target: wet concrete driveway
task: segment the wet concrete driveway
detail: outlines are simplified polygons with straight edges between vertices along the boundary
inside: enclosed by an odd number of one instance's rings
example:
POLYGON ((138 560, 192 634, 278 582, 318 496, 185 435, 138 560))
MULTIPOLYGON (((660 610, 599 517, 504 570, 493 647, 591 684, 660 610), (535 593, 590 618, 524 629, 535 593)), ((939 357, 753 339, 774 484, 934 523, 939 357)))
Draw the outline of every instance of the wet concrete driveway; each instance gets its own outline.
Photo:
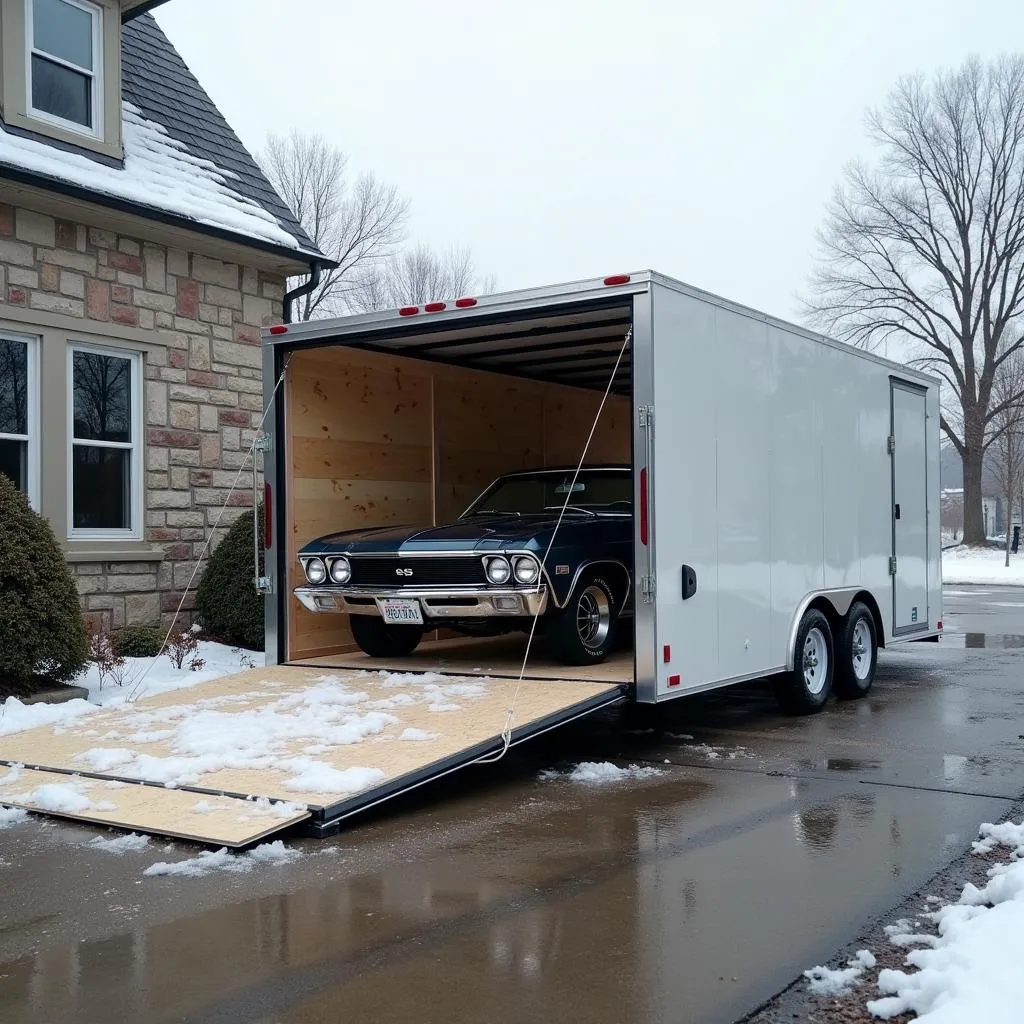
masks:
MULTIPOLYGON (((1024 787, 1024 649, 1006 645, 976 649, 954 635, 941 644, 914 644, 884 657, 871 699, 796 721, 779 715, 768 692, 756 686, 686 701, 654 728, 611 714, 513 752, 501 765, 474 770, 368 818, 334 839, 292 841, 303 855, 293 863, 198 878, 142 877, 152 862, 193 856, 195 849, 158 842, 119 856, 89 847, 94 831, 35 820, 0 831, 0 1019, 7 1022, 317 1022, 727 1022, 736 1020, 843 943, 969 845, 979 821, 996 819, 1024 787), (538 777, 544 769, 607 759, 659 769, 655 776, 599 786, 538 777)), ((973 625, 969 616, 986 614, 979 598, 953 598, 947 605, 947 629, 973 625)), ((998 636, 1024 633, 1023 615, 1000 623, 998 636)))

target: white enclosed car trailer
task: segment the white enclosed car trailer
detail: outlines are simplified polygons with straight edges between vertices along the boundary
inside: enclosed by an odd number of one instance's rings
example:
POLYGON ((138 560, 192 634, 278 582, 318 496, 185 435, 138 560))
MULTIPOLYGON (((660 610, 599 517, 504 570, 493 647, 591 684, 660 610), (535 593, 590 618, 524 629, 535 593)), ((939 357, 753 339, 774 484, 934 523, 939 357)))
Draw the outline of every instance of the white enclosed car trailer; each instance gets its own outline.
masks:
MULTIPOLYGON (((939 388, 933 378, 650 272, 646 272, 366 315, 282 325, 264 331, 264 389, 271 410, 263 445, 267 514, 265 590, 267 663, 344 663, 353 646, 344 630, 306 612, 292 593, 303 582, 295 551, 313 537, 336 530, 457 515, 481 487, 503 472, 546 464, 575 464, 606 388, 600 444, 586 461, 606 461, 612 449, 633 466, 635 634, 616 697, 651 705, 747 680, 772 677, 782 705, 795 712, 817 711, 830 696, 859 697, 870 687, 877 647, 938 637, 942 628, 939 514, 939 388), (329 437, 333 446, 320 462, 351 469, 308 468, 329 437), (404 434, 410 394, 423 417, 404 434), (379 466, 409 465, 381 481, 379 466), (366 500, 342 501, 365 487, 366 500), (632 334, 609 387, 627 332, 632 334), (324 487, 323 475, 345 476, 324 487)), ((426 644, 416 654, 424 671, 439 668, 426 644)))

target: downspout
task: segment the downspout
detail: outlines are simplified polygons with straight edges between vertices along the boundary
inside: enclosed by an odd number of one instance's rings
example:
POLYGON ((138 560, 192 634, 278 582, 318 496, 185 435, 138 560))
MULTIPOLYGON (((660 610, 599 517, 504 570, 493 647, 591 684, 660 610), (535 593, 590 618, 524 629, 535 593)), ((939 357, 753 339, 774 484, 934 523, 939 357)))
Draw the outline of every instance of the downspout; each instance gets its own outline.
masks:
POLYGON ((292 323, 292 307, 293 301, 313 291, 320 284, 322 268, 320 262, 314 262, 310 264, 310 278, 304 283, 285 293, 283 300, 283 323, 292 323))

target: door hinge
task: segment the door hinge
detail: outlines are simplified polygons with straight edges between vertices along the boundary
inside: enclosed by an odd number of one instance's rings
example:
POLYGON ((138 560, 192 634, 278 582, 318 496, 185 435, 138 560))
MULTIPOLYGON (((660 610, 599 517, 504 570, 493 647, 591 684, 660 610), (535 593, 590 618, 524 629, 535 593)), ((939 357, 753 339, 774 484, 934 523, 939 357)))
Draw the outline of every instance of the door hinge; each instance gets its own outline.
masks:
POLYGON ((272 580, 270 576, 255 577, 254 584, 257 593, 266 595, 272 593, 272 580))
POLYGON ((653 431, 654 425, 654 410, 653 406, 647 405, 638 406, 638 423, 640 427, 653 431))
POLYGON ((896 556, 891 556, 889 559, 889 573, 892 577, 897 575, 897 560, 896 556))
POLYGON ((253 441, 253 450, 266 453, 271 450, 271 438, 269 434, 265 433, 261 433, 256 435, 253 441))
POLYGON ((894 436, 890 435, 887 440, 887 451, 889 455, 895 454, 896 448, 896 440, 894 436))
POLYGON ((644 575, 640 577, 640 589, 642 597, 645 603, 649 603, 653 602, 656 594, 656 581, 654 576, 650 575, 644 575))

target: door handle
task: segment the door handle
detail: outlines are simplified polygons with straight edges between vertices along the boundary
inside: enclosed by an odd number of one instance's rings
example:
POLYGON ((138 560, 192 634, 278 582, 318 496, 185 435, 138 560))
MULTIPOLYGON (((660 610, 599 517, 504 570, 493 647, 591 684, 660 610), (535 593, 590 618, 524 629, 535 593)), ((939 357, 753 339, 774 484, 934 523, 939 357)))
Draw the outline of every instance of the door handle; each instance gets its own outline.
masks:
POLYGON ((900 503, 895 504, 894 516, 896 520, 900 520, 901 516, 900 503))

